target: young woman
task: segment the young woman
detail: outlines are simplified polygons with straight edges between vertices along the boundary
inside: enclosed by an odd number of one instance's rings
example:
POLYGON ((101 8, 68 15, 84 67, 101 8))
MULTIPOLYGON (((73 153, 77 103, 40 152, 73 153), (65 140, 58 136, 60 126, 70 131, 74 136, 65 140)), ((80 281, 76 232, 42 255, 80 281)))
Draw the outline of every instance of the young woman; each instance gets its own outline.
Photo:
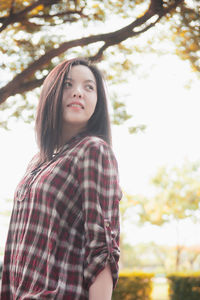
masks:
POLYGON ((116 160, 111 148, 110 126, 107 107, 107 101, 102 76, 97 68, 84 59, 73 59, 62 63, 51 71, 44 83, 38 107, 35 128, 39 151, 30 163, 23 178, 17 187, 14 199, 14 203, 6 246, 2 278, 1 300, 43 299, 74 300, 110 300, 113 288, 116 284, 118 273, 119 247, 119 202, 121 198, 116 160))

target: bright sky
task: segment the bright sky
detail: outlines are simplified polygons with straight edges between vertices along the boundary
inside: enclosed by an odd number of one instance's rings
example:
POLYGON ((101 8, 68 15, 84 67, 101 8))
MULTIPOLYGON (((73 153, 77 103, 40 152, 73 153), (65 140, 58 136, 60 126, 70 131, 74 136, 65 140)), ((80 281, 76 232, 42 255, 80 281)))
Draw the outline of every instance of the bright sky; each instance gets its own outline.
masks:
MULTIPOLYGON (((139 79, 132 78, 125 91, 129 90, 130 96, 127 101, 128 107, 128 111, 134 115, 134 124, 146 124, 147 128, 146 132, 130 136, 124 126, 114 128, 114 147, 119 163, 122 187, 130 194, 142 194, 151 195, 152 189, 149 181, 156 172, 159 167, 163 165, 174 166, 176 165, 181 166, 186 158, 191 161, 200 160, 200 141, 199 137, 200 123, 199 113, 200 109, 200 86, 199 81, 191 71, 188 63, 183 61, 172 55, 157 58, 155 69, 154 67, 149 78, 139 79), (190 90, 184 87, 190 83, 192 84, 190 90)), ((174 223, 166 224, 162 227, 154 226, 144 226, 140 229, 132 224, 128 223, 125 229, 127 236, 127 240, 134 245, 140 242, 146 242, 155 241, 159 244, 177 245, 177 238, 176 226, 174 223)), ((179 241, 186 245, 200 244, 200 238, 199 234, 200 224, 193 224, 189 221, 182 221, 181 226, 179 241)))
MULTIPOLYGON (((129 83, 120 89, 120 95, 126 98, 127 108, 128 113, 133 114, 134 118, 128 124, 143 124, 147 125, 147 130, 143 133, 139 133, 135 135, 130 135, 127 129, 127 125, 113 127, 113 147, 119 163, 120 178, 122 187, 125 191, 131 194, 139 193, 148 195, 152 192, 148 181, 155 173, 158 167, 167 164, 172 166, 177 165, 181 165, 185 159, 195 161, 200 159, 200 141, 199 137, 200 121, 199 115, 200 107, 200 86, 195 74, 190 72, 189 64, 173 56, 156 57, 156 65, 152 70, 150 76, 145 78, 138 78, 134 75, 129 79, 129 83), (192 80, 190 89, 183 88, 192 80)), ((17 123, 12 131, 8 132, 0 128, 1 143, 0 154, 0 180, 1 184, 0 195, 0 202, 2 211, 7 205, 4 200, 13 197, 14 190, 25 169, 28 162, 36 151, 36 147, 33 130, 31 126, 21 123, 17 123)), ((158 228, 151 228, 151 234, 149 235, 149 228, 145 227, 133 237, 133 230, 137 230, 133 227, 129 226, 128 237, 134 244, 140 241, 147 242, 150 240, 158 241, 162 244, 168 243, 174 244, 175 240, 174 231, 173 227, 165 226, 167 233, 163 235, 163 230, 158 228), (167 240, 167 234, 171 236, 167 240)), ((1 217, 0 224, 3 231, 0 233, 2 244, 4 242, 6 234, 5 227, 1 225, 8 223, 6 218, 1 217)), ((198 233, 195 238, 187 239, 187 244, 200 243, 200 238, 198 233)), ((186 235, 181 238, 186 240, 186 235)), ((197 230, 197 225, 193 230, 197 230)))
POLYGON ((130 136, 124 126, 114 128, 114 148, 119 159, 122 185, 130 193, 143 193, 147 194, 150 192, 148 183, 149 179, 156 172, 157 168, 163 165, 181 165, 186 158, 192 161, 200 160, 200 141, 199 137, 200 123, 199 113, 200 107, 200 86, 199 81, 194 79, 191 89, 183 88, 193 77, 188 64, 174 56, 166 56, 157 59, 157 63, 151 74, 148 78, 130 80, 130 84, 125 89, 125 91, 129 90, 130 96, 127 102, 128 112, 132 113, 134 124, 144 124, 148 126, 145 132, 130 136))

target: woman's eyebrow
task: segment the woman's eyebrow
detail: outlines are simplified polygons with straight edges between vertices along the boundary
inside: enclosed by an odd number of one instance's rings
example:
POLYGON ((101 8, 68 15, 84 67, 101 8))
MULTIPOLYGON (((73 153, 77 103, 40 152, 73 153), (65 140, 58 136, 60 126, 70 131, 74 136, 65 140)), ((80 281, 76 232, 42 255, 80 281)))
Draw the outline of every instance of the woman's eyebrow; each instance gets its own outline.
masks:
MULTIPOLYGON (((87 79, 83 81, 86 82, 90 82, 96 85, 96 82, 94 80, 90 79, 87 79)), ((65 80, 73 81, 75 80, 69 77, 66 77, 65 80)))
POLYGON ((90 82, 96 85, 96 82, 95 81, 91 79, 88 79, 84 81, 86 82, 90 82))

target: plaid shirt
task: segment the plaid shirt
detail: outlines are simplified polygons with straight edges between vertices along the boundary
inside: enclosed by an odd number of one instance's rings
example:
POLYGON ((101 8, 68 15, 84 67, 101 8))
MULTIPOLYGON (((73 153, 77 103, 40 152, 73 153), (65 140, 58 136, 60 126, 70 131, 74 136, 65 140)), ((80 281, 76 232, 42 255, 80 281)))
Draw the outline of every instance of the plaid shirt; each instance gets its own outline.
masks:
POLYGON ((88 291, 91 284, 108 263, 110 266, 115 287, 118 276, 119 244, 119 202, 121 195, 118 179, 117 163, 111 148, 99 137, 78 135, 64 146, 61 152, 53 157, 51 161, 36 169, 37 154, 29 165, 25 175, 19 184, 16 190, 5 252, 3 271, 2 277, 1 300, 44 299, 84 300, 88 299, 88 291))

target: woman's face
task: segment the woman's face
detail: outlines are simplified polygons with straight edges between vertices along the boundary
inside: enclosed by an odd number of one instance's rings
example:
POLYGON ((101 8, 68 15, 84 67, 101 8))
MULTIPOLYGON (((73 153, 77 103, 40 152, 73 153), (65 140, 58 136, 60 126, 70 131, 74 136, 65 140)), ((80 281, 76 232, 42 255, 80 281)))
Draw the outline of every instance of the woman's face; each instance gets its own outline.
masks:
POLYGON ((97 100, 97 90, 96 81, 94 76, 90 69, 86 66, 82 65, 78 65, 72 67, 67 76, 64 83, 63 92, 62 106, 63 114, 63 122, 64 127, 73 130, 73 127, 81 131, 86 127, 88 121, 94 112, 96 106, 97 100))

